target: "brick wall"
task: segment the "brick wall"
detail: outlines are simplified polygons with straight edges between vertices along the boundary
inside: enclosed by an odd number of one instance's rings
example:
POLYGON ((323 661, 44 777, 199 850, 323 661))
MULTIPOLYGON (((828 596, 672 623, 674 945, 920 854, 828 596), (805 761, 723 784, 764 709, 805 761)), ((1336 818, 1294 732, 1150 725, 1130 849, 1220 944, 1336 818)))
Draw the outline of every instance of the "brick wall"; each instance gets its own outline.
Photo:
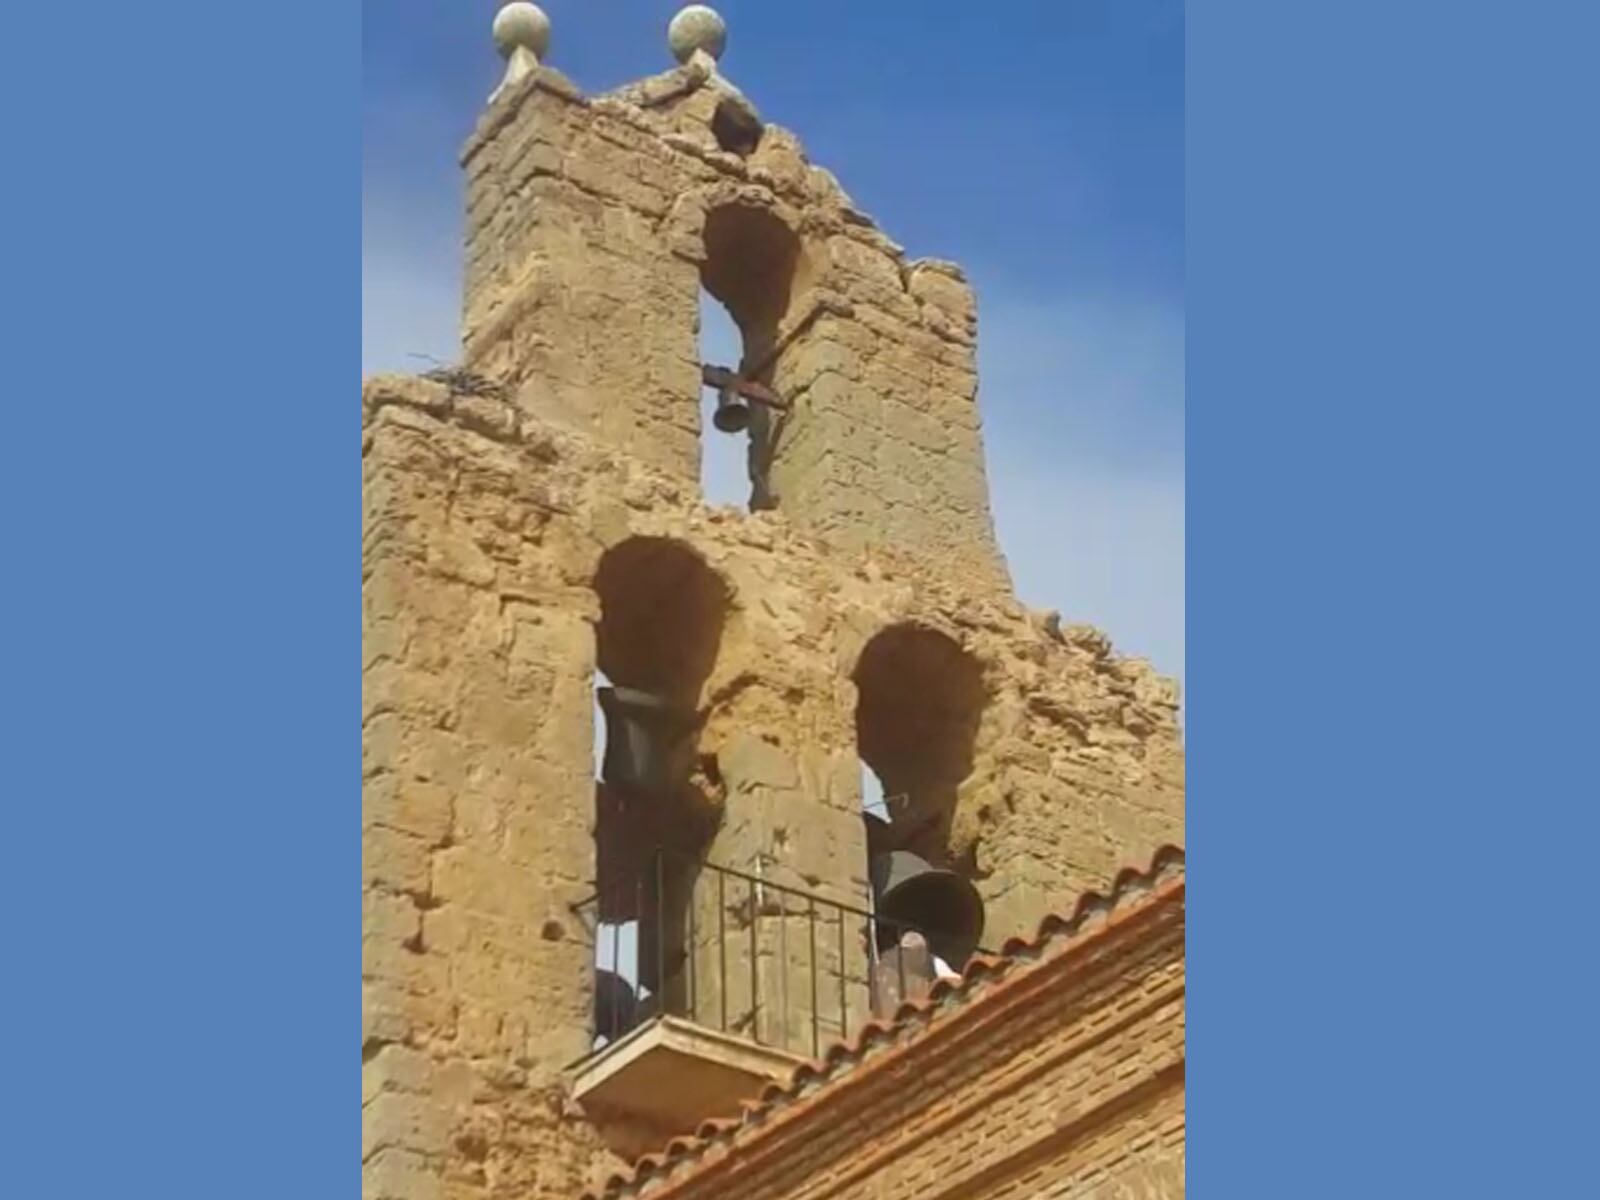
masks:
POLYGON ((694 1160, 664 1174, 652 1172, 608 1194, 696 1200, 1033 1200, 1038 1197, 1169 1200, 1184 1195, 1184 980, 1182 880, 1038 965, 1013 972, 897 1042, 876 1049, 813 1091, 789 1098, 721 1147, 707 1142, 694 1160))

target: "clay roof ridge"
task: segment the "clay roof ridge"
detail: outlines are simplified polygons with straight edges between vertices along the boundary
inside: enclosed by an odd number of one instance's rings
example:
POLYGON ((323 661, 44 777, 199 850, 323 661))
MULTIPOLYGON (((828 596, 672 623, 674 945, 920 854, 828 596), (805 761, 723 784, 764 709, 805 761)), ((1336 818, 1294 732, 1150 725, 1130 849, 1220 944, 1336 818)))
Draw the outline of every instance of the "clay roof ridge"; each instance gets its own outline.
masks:
POLYGON ((1116 876, 1108 893, 1083 892, 1069 914, 1050 914, 1042 920, 1031 938, 1008 938, 997 955, 981 955, 969 962, 958 978, 938 981, 925 999, 903 1003, 890 1018, 870 1021, 848 1039, 833 1043, 818 1058, 796 1067, 786 1084, 770 1083, 755 1100, 744 1102, 740 1117, 708 1119, 693 1134, 673 1138, 662 1151, 641 1156, 628 1174, 611 1174, 599 1191, 587 1190, 582 1200, 618 1200, 688 1161, 701 1159, 713 1148, 727 1148, 744 1133, 756 1130, 781 1111, 833 1081, 870 1056, 871 1050, 895 1044, 916 1028, 925 1027, 940 1012, 960 1005, 1015 968, 1024 970, 1051 956, 1051 951, 1099 921, 1144 900, 1164 884, 1185 873, 1184 849, 1166 844, 1156 850, 1145 868, 1126 868, 1116 876))

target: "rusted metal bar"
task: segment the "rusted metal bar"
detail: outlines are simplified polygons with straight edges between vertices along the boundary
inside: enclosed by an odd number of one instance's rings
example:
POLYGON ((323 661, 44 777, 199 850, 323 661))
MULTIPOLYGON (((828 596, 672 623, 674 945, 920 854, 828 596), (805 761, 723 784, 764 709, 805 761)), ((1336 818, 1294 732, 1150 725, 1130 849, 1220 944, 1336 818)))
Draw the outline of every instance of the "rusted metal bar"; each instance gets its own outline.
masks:
POLYGON ((759 374, 773 364, 789 347, 793 341, 822 315, 831 315, 847 319, 853 317, 855 312, 853 305, 841 297, 829 295, 815 297, 804 316, 790 325, 779 337, 777 342, 765 356, 750 366, 752 374, 759 374))
POLYGON ((812 896, 808 901, 808 918, 810 954, 812 1049, 813 1057, 820 1056, 819 996, 817 960, 816 915, 816 900, 812 896))
POLYGON ((840 1037, 846 1039, 849 1035, 847 1005, 846 949, 845 915, 842 909, 837 909, 838 953, 837 968, 839 983, 840 1023, 840 1037))
POLYGON ((756 886, 753 882, 749 885, 750 903, 750 984, 751 1006, 751 1038, 758 1044, 760 1044, 758 959, 759 951, 758 928, 759 908, 756 886))
MULTIPOLYGON (((696 862, 721 876, 726 876, 737 880, 759 884, 763 890, 789 894, 802 901, 812 901, 817 898, 812 894, 799 889, 785 886, 735 868, 718 865, 707 860, 696 860, 669 850, 667 853, 686 862, 696 862)), ((917 930, 916 926, 887 917, 878 917, 869 910, 861 908, 837 900, 824 900, 825 904, 851 915, 872 918, 886 924, 897 924, 908 930, 917 930)), ((979 946, 973 953, 994 954, 993 950, 979 946)))
POLYGON ((729 389, 745 399, 781 411, 787 410, 790 406, 786 401, 770 388, 758 381, 746 378, 727 368, 705 363, 702 369, 702 377, 704 385, 720 390, 729 389))
POLYGON ((720 1027, 724 1032, 727 1028, 727 969, 726 946, 726 896, 725 882, 727 877, 726 873, 718 870, 718 944, 719 966, 720 1027))
POLYGON ((698 949, 696 934, 696 916, 697 898, 696 885, 699 875, 691 875, 688 891, 687 932, 687 1015, 692 1020, 698 1019, 697 959, 698 949))
POLYGON ((657 1015, 668 1016, 665 989, 666 972, 665 968, 667 935, 664 873, 665 855, 658 849, 655 856, 656 914, 656 948, 657 968, 654 983, 657 1015))
POLYGON ((788 1021, 790 1012, 789 997, 789 984, 790 965, 787 947, 787 896, 781 889, 778 894, 780 899, 780 910, 779 931, 781 968, 780 969, 780 1044, 786 1051, 789 1047, 789 1030, 788 1021))

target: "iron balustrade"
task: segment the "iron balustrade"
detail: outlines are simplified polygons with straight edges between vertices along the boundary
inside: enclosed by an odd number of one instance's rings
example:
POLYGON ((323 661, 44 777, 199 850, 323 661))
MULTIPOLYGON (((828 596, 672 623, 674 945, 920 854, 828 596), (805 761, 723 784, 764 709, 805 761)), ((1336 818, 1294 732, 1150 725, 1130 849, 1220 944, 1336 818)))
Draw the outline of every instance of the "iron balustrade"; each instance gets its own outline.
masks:
POLYGON ((603 880, 599 892, 572 908, 595 939, 592 1044, 598 1049, 659 1016, 675 1017, 787 1053, 819 1055, 826 1040, 849 1037, 876 1015, 886 1014, 932 982, 931 955, 907 951, 909 933, 928 939, 928 929, 779 883, 765 877, 657 847, 632 879, 603 880))

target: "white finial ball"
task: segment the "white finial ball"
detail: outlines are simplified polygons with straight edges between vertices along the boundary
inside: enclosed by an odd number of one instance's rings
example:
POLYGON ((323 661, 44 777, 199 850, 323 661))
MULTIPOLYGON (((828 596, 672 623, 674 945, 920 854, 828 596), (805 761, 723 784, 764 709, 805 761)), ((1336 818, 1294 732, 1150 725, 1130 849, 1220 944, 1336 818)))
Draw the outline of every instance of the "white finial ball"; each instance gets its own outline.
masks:
POLYGON ((518 47, 528 49, 535 57, 542 60, 549 46, 551 29, 549 18, 538 6, 525 0, 513 0, 499 10, 494 20, 492 30, 494 41, 502 56, 509 58, 518 47))
POLYGON ((727 26, 721 15, 708 6, 695 4, 683 8, 671 21, 668 31, 669 46, 675 58, 681 63, 687 63, 696 50, 704 50, 713 60, 720 59, 726 46, 727 26))

